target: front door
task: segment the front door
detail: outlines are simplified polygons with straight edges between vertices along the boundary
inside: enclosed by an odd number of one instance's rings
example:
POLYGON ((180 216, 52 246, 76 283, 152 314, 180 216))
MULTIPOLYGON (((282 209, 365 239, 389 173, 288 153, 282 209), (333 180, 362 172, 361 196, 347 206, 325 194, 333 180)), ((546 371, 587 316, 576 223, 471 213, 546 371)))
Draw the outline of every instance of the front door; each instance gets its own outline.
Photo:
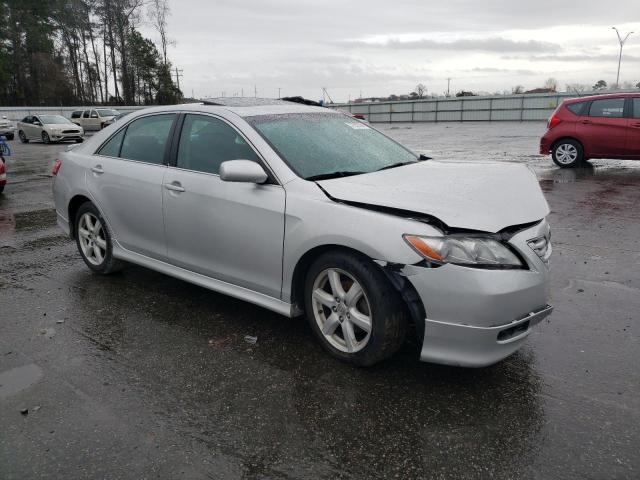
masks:
POLYGON ((223 161, 241 159, 262 162, 260 158, 239 132, 223 120, 212 116, 196 114, 187 114, 181 131, 175 167, 169 167, 165 175, 163 193, 165 227, 169 262, 192 271, 277 298, 281 292, 285 202, 285 190, 274 182, 261 185, 249 183, 234 183, 222 181, 218 175, 219 166, 223 161))
POLYGON ((594 100, 591 104, 588 116, 581 117, 578 121, 576 130, 579 137, 583 140, 587 156, 606 157, 617 157, 626 155, 625 143, 626 143, 627 120, 624 116, 624 98, 608 98, 610 99, 594 100))
POLYGON ((165 159, 168 139, 176 114, 157 114, 138 118, 108 140, 95 155, 91 157, 87 173, 87 184, 98 208, 105 217, 119 244, 126 249, 152 258, 166 260, 166 247, 162 208, 162 182, 166 169, 165 159))
POLYGON ((631 118, 628 119, 627 139, 626 146, 628 155, 629 155, 636 159, 640 159, 640 97, 636 98, 632 98, 631 118))

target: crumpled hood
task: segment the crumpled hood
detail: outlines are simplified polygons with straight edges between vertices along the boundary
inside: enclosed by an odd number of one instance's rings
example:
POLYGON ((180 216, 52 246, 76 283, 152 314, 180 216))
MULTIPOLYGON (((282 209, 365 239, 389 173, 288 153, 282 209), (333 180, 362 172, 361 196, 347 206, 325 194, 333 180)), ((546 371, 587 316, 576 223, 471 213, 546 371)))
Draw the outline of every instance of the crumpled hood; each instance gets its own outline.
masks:
POLYGON ((534 173, 525 166, 511 163, 480 163, 445 162, 429 160, 414 164, 373 173, 316 182, 332 197, 339 200, 405 210, 429 215, 435 217, 450 227, 469 229, 495 233, 507 227, 541 220, 549 214, 549 208, 534 173))

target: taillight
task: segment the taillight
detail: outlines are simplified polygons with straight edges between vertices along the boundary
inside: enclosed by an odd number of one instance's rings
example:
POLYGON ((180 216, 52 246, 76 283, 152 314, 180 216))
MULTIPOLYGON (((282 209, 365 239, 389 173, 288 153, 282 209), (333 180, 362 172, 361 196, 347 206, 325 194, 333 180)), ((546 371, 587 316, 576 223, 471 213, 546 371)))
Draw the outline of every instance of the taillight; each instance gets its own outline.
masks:
POLYGON ((548 122, 547 127, 549 129, 551 129, 558 125, 558 124, 562 122, 562 120, 555 114, 553 114, 550 118, 548 122))
POLYGON ((62 165, 62 161, 60 159, 56 159, 56 160, 52 169, 52 173, 55 177, 57 175, 62 165))

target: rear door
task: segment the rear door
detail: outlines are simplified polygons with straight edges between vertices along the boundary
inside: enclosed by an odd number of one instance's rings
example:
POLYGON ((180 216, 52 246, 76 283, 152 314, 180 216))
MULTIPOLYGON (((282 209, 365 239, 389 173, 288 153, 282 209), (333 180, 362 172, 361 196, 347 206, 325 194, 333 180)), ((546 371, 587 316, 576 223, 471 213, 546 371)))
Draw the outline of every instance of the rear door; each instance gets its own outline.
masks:
POLYGON ((222 182, 218 174, 220 165, 223 161, 242 159, 265 164, 244 136, 233 126, 221 118, 202 114, 186 114, 179 135, 176 165, 168 168, 164 181, 163 198, 166 233, 169 262, 192 271, 277 298, 281 294, 285 201, 285 189, 274 181, 264 184, 222 182))
POLYGON ((625 144, 628 119, 624 115, 625 98, 607 98, 592 101, 589 109, 588 116, 582 117, 578 121, 576 130, 585 147, 586 156, 605 157, 620 157, 626 154, 625 144))
POLYGON ((90 110, 84 110, 81 118, 80 121, 81 126, 86 130, 90 129, 90 110))
POLYGON ((627 154, 636 159, 640 159, 640 97, 631 98, 630 118, 628 120, 627 140, 626 144, 627 154))
POLYGON ((166 257, 166 248, 162 207, 162 183, 168 157, 168 142, 177 113, 161 113, 139 117, 123 127, 98 149, 97 154, 90 157, 90 163, 87 175, 88 187, 98 207, 113 230, 115 238, 121 246, 128 250, 163 261, 166 257))

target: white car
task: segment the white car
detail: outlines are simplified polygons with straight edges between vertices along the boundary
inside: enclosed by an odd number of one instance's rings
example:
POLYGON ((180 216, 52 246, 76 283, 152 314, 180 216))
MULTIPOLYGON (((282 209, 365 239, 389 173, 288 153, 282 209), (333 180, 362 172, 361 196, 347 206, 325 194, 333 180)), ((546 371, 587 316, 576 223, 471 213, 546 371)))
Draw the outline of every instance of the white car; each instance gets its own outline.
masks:
POLYGON ((73 140, 79 143, 83 142, 84 131, 82 127, 74 124, 68 119, 60 115, 31 115, 24 118, 17 123, 18 135, 22 143, 27 143, 32 140, 39 140, 46 144, 60 141, 73 140))
POLYGON ((85 130, 100 130, 113 123, 116 116, 121 114, 116 110, 105 108, 94 108, 92 109, 77 110, 72 112, 71 119, 72 122, 80 126, 85 130))
POLYGON ((0 120, 0 136, 4 136, 8 140, 14 140, 14 131, 15 129, 11 121, 8 120, 6 116, 2 116, 0 120))

